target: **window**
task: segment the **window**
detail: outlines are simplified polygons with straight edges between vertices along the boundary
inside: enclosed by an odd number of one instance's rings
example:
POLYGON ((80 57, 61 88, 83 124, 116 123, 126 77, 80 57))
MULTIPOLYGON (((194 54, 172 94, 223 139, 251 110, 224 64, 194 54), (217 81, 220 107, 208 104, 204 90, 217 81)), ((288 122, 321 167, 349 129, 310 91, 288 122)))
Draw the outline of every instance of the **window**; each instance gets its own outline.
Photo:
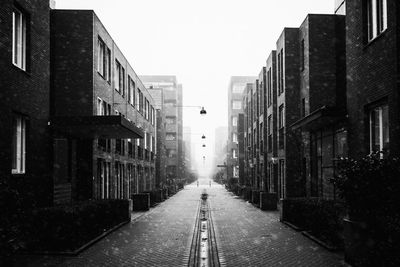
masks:
POLYGON ((241 83, 235 83, 233 86, 232 91, 233 93, 238 94, 242 94, 246 85, 247 84, 241 83))
POLYGON ((305 61, 304 63, 305 59, 305 50, 304 39, 301 40, 300 51, 300 70, 303 71, 304 69, 305 61))
POLYGON ((148 119, 148 103, 147 98, 144 98, 144 115, 145 119, 148 119))
POLYGON ((232 156, 235 160, 237 157, 237 151, 238 150, 234 149, 232 151, 232 156))
POLYGON ((145 103, 146 110, 145 113, 146 114, 145 117, 148 121, 150 118, 150 104, 148 100, 146 98, 145 103))
POLYGON ((241 103, 242 105, 241 101, 233 101, 232 104, 232 108, 235 109, 241 109, 241 103))
POLYGON ((26 139, 26 120, 23 116, 15 114, 13 118, 13 128, 12 151, 12 174, 21 174, 25 173, 25 169, 26 139))
POLYGON ((278 95, 282 94, 284 92, 283 77, 283 50, 282 48, 279 54, 278 52, 278 95))
POLYGON ((380 34, 386 29, 387 29, 387 0, 367 0, 367 20, 368 26, 367 24, 368 32, 368 41, 372 40, 380 34))
POLYGON ((18 8, 14 8, 12 16, 13 25, 12 48, 12 61, 14 65, 26 71, 26 17, 18 8))
POLYGON ((238 117, 234 116, 232 118, 232 126, 237 126, 238 122, 238 117))
POLYGON ((175 124, 176 122, 176 117, 174 116, 167 116, 166 119, 166 123, 169 124, 175 124))
POLYGON ((99 37, 98 40, 98 52, 97 69, 98 73, 105 79, 110 82, 111 64, 111 59, 110 61, 111 54, 110 50, 105 44, 103 40, 99 37))
POLYGON ((304 117, 306 116, 306 103, 305 98, 302 98, 301 111, 301 116, 304 117))
POLYGON ((168 141, 171 141, 176 140, 176 133, 166 133, 166 138, 164 138, 168 141))
POLYGON ((278 115, 279 119, 279 123, 278 127, 281 128, 285 127, 284 126, 284 106, 283 104, 279 106, 279 111, 278 115))
POLYGON ((154 107, 151 107, 151 124, 154 125, 155 123, 155 111, 154 107))
POLYGON ((129 75, 128 78, 128 101, 131 105, 135 105, 135 83, 131 77, 129 75))
POLYGON ((237 134, 236 133, 232 133, 232 142, 237 143, 238 143, 237 134))
POLYGON ((272 68, 269 68, 269 71, 267 73, 267 87, 268 93, 267 92, 268 101, 267 99, 268 103, 268 107, 272 105, 272 68))
POLYGON ((386 153, 389 149, 389 118, 388 105, 387 104, 380 106, 376 107, 369 111, 370 131, 370 152, 385 151, 386 153))
POLYGON ((123 97, 125 94, 125 71, 123 67, 121 65, 118 60, 116 60, 116 64, 115 81, 115 88, 123 97))

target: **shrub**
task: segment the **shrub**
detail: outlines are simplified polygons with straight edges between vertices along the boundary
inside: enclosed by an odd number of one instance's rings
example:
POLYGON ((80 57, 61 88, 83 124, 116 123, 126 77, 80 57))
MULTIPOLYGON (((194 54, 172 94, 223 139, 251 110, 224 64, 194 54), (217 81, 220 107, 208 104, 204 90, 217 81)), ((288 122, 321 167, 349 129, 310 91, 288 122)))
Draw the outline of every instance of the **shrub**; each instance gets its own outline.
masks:
POLYGON ((34 210, 25 218, 23 227, 25 234, 24 239, 29 241, 27 244, 27 250, 62 251, 73 251, 100 235, 106 231, 123 222, 129 220, 129 202, 126 200, 94 200, 80 203, 69 206, 48 207, 34 210))
POLYGON ((333 200, 326 200, 318 198, 290 198, 282 200, 284 215, 283 220, 291 223, 305 230, 310 231, 313 235, 330 244, 341 248, 343 244, 343 218, 345 213, 344 204, 341 202, 333 200))

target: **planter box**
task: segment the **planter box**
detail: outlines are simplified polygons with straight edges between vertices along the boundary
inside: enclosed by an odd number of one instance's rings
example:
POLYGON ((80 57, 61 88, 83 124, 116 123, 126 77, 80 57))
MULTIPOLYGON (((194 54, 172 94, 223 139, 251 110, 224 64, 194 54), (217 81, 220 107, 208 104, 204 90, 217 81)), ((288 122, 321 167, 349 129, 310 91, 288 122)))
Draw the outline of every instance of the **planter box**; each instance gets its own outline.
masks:
POLYGON ((250 202, 256 205, 260 205, 260 191, 258 190, 252 190, 252 193, 250 202))
POLYGON ((150 194, 148 193, 141 193, 137 194, 133 194, 131 197, 131 198, 133 202, 133 211, 146 211, 150 209, 150 194))
POLYGON ((276 193, 260 192, 260 208, 263 210, 277 210, 277 195, 276 193))

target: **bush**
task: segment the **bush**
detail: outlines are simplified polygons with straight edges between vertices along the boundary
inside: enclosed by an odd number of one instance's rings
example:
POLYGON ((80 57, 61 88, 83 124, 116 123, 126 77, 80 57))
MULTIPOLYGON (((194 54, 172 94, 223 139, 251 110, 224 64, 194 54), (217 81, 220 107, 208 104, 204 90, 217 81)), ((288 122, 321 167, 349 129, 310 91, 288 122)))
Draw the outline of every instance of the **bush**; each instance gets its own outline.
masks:
POLYGON ((72 251, 77 249, 86 243, 100 235, 106 231, 121 223, 129 220, 129 202, 126 200, 94 200, 92 201, 83 202, 70 206, 62 206, 37 209, 33 211, 25 218, 23 227, 25 234, 24 239, 28 241, 26 250, 45 251, 72 251))
POLYGON ((375 260, 381 264, 383 263, 378 261, 385 258, 387 266, 397 266, 394 263, 400 264, 400 257, 396 256, 400 242, 400 158, 382 157, 382 152, 371 154, 359 160, 349 159, 341 159, 338 163, 338 168, 339 174, 331 180, 338 190, 340 195, 345 201, 349 216, 351 220, 357 221, 366 226, 371 243, 369 252, 370 260, 375 260))
POLYGON ((343 247, 343 220, 345 212, 344 203, 332 200, 327 200, 316 198, 289 198, 282 200, 284 215, 283 220, 291 223, 305 230, 310 231, 313 235, 326 242, 338 247, 343 247))

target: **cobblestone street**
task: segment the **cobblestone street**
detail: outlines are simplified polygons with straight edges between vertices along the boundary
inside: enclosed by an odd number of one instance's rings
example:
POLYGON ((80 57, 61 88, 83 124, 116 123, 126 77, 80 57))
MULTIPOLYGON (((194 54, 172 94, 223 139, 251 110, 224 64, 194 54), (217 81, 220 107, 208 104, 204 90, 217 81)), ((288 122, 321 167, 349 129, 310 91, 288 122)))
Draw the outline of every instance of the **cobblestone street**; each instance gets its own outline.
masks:
POLYGON ((279 222, 278 212, 266 212, 259 209, 230 193, 222 186, 214 184, 210 187, 207 181, 199 186, 190 185, 166 201, 106 237, 86 250, 76 257, 66 256, 21 256, 18 261, 17 266, 187 266, 198 207, 201 192, 206 189, 208 194, 216 236, 219 258, 222 266, 344 266, 343 256, 329 252, 304 236, 279 222))
POLYGON ((346 266, 343 260, 343 256, 328 251, 314 242, 283 224, 279 220, 279 213, 262 211, 251 204, 226 191, 222 186, 215 185, 208 189, 210 203, 215 230, 220 261, 222 266, 337 266, 346 266))

